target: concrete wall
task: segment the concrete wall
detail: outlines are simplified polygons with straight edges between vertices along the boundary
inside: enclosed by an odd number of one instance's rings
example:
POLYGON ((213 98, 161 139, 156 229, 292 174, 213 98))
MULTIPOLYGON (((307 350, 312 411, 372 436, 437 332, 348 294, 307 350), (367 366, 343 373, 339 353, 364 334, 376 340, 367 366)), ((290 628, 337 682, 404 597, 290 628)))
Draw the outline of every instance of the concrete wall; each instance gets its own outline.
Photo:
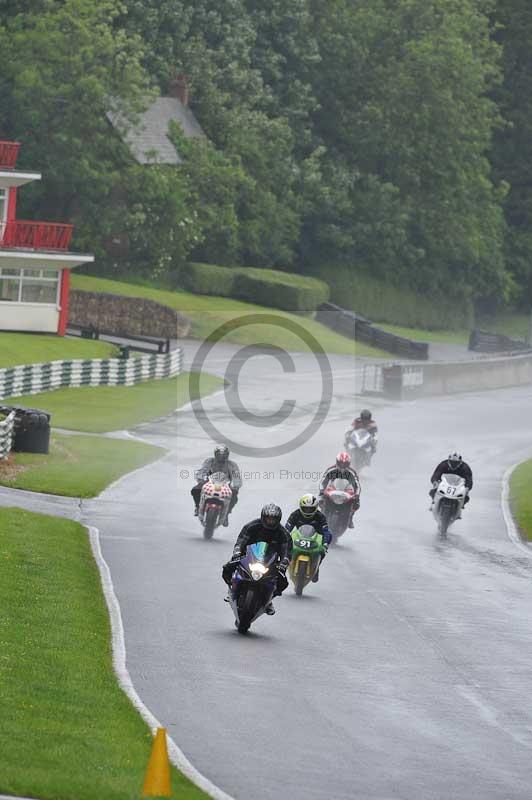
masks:
POLYGON ((446 363, 440 362, 410 365, 406 364, 385 365, 381 368, 383 372, 382 393, 392 399, 403 399, 496 389, 532 385, 532 354, 529 354, 446 363))
POLYGON ((84 326, 92 326, 102 331, 119 336, 138 335, 173 339, 186 336, 190 329, 190 321, 178 311, 148 299, 79 290, 70 290, 69 323, 84 326))
POLYGON ((24 331, 50 333, 57 333, 59 317, 59 311, 56 306, 37 303, 12 303, 5 301, 0 303, 0 330, 7 331, 24 331))

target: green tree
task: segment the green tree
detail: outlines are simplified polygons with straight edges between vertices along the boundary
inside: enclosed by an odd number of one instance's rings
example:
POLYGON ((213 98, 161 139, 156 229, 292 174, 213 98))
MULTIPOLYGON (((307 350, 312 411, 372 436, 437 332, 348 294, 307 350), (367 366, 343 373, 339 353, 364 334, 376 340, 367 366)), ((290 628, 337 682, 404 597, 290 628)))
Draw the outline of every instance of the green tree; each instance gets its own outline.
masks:
POLYGON ((496 28, 496 38, 503 50, 503 82, 493 95, 507 124, 497 131, 492 156, 495 173, 499 180, 507 182, 510 187, 504 206, 508 230, 505 249, 507 265, 516 282, 515 299, 527 309, 532 302, 532 10, 526 0, 498 0, 493 17, 496 28))
MULTIPOLYGON (((403 264, 388 265, 389 274, 403 275, 407 268, 412 286, 465 289, 472 288, 476 292, 506 288, 502 251, 504 225, 500 209, 500 194, 493 188, 487 156, 498 111, 488 96, 498 79, 498 48, 491 40, 488 20, 476 0, 362 0, 354 6, 347 0, 332 0, 325 9, 319 2, 314 5, 322 50, 318 92, 321 109, 316 116, 316 126, 329 151, 360 171, 398 189, 402 211, 408 220, 406 249, 402 256, 403 264)), ((380 248, 383 240, 375 237, 374 249, 380 248)))
MULTIPOLYGON (((295 193, 298 171, 295 149, 296 140, 288 118, 289 110, 281 114, 281 102, 274 102, 272 90, 261 71, 263 64, 257 56, 258 40, 257 22, 243 0, 180 0, 174 3, 148 3, 146 16, 141 12, 146 4, 127 0, 129 16, 125 23, 144 40, 146 51, 143 61, 155 70, 163 92, 168 81, 178 72, 185 72, 189 81, 192 107, 214 148, 209 154, 218 196, 223 198, 219 219, 215 213, 205 213, 213 204, 207 201, 197 212, 205 227, 202 253, 216 253, 216 261, 229 263, 235 259, 251 265, 266 266, 291 263, 299 234, 298 202, 295 193), (220 222, 228 214, 227 192, 232 193, 237 183, 240 191, 233 205, 237 215, 237 230, 220 222), (160 61, 157 31, 172 32, 172 39, 162 37, 166 63, 160 61), (236 174, 231 181, 221 164, 224 157, 235 168, 236 174)), ((204 184, 206 163, 197 150, 200 160, 195 176, 204 184)), ((184 169, 195 172, 190 163, 184 169)))
POLYGON ((107 112, 118 104, 126 124, 134 124, 138 114, 152 94, 150 81, 141 64, 143 52, 140 38, 115 25, 122 8, 119 0, 104 0, 96 4, 88 0, 45 0, 39 13, 20 13, 5 19, 0 31, 0 71, 2 75, 0 113, 0 124, 5 133, 23 141, 22 163, 41 169, 45 178, 40 185, 20 195, 28 215, 76 222, 75 246, 95 251, 101 264, 124 268, 126 263, 157 275, 174 260, 183 260, 198 236, 194 218, 188 214, 186 180, 173 168, 138 167, 107 119, 107 112))

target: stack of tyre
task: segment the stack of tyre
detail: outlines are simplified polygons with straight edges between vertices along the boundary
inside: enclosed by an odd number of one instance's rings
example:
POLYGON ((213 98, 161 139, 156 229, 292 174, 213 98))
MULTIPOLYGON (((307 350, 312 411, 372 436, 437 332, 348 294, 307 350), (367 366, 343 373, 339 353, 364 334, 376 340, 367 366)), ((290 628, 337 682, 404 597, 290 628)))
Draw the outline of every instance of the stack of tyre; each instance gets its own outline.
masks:
POLYGON ((50 434, 50 414, 38 409, 32 409, 9 406, 2 406, 0 411, 6 415, 13 411, 15 412, 14 435, 12 450, 16 452, 22 452, 46 454, 49 452, 50 434))

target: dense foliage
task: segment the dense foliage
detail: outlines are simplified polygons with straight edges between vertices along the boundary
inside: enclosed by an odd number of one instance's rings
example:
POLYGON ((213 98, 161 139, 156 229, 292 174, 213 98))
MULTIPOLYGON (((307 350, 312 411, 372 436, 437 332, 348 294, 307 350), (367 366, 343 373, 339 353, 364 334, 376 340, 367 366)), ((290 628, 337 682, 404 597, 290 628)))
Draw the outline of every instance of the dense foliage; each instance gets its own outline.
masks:
POLYGON ((343 282, 370 277, 403 289, 467 303, 476 298, 532 302, 532 29, 532 9, 526 0, 301 0, 115 0, 39 0, 31 3, 0 0, 0 137, 24 141, 23 166, 41 168, 47 179, 22 195, 27 213, 77 222, 77 245, 97 250, 103 270, 145 269, 152 276, 177 272, 186 260, 286 269, 331 280, 338 270, 343 282), (178 129, 172 132, 185 161, 180 167, 138 166, 109 124, 105 113, 118 102, 129 125, 154 93, 164 93, 178 72, 187 73, 193 110, 207 135, 207 141, 185 141, 178 129))

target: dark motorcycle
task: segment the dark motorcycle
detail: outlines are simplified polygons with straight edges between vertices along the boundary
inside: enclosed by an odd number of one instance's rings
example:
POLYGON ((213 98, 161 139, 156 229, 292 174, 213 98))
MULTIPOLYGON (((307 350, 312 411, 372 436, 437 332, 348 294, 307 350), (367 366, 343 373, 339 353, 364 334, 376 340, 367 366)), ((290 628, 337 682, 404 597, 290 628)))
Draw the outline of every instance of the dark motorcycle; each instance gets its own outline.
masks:
POLYGON ((236 569, 233 574, 231 584, 231 597, 230 604, 235 616, 235 626, 241 634, 246 634, 252 623, 258 619, 264 612, 266 607, 271 601, 277 584, 278 574, 276 567, 278 559, 278 554, 274 545, 264 542, 259 542, 248 546, 236 569))

